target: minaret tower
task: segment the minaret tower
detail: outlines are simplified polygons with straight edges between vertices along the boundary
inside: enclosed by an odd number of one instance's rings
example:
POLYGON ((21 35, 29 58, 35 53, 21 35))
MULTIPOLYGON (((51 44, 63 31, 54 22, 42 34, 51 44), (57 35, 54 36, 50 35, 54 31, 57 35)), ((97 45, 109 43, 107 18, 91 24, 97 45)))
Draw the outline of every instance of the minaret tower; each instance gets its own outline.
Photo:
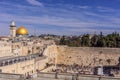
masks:
POLYGON ((10 28, 10 37, 12 38, 16 37, 16 29, 15 22, 13 21, 11 21, 10 28))

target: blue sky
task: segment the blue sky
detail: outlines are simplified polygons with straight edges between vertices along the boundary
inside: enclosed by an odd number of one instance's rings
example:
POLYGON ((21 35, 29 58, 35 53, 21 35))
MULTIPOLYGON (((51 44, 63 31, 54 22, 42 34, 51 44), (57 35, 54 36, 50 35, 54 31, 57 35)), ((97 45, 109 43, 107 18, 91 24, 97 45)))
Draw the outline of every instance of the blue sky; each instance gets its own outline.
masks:
POLYGON ((16 24, 17 27, 22 26, 26 26, 24 27, 28 28, 30 35, 35 33, 38 34, 48 34, 67 35, 78 35, 82 34, 87 33, 93 34, 94 32, 98 33, 101 31, 106 34, 106 33, 110 33, 114 31, 120 32, 120 0, 0 0, 0 27, 1 27, 0 31, 0 35, 9 35, 9 27, 11 20, 14 20, 16 24))

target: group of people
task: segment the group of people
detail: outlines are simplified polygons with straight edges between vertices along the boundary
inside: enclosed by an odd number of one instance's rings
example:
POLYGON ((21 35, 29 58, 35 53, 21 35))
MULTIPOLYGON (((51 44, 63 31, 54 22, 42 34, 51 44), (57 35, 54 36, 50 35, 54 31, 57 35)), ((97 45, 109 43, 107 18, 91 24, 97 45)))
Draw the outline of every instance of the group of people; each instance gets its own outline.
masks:
POLYGON ((93 74, 93 68, 90 66, 81 66, 77 64, 69 65, 61 64, 57 64, 57 66, 51 70, 53 71, 51 72, 57 72, 55 71, 62 73, 74 73, 87 74, 93 74))

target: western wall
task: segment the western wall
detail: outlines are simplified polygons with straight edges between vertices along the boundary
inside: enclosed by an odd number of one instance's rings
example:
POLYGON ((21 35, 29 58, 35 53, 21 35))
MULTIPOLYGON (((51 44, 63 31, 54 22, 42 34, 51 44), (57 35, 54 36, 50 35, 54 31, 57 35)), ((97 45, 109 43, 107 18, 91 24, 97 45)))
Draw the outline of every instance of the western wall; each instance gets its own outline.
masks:
POLYGON ((87 65, 93 66, 105 65, 103 66, 111 65, 117 65, 119 63, 118 59, 119 61, 120 53, 120 48, 106 48, 90 47, 75 47, 61 46, 51 45, 53 46, 48 46, 44 53, 44 55, 48 56, 49 62, 57 63, 58 64, 62 64, 71 65, 75 63, 83 66, 89 66, 87 65))

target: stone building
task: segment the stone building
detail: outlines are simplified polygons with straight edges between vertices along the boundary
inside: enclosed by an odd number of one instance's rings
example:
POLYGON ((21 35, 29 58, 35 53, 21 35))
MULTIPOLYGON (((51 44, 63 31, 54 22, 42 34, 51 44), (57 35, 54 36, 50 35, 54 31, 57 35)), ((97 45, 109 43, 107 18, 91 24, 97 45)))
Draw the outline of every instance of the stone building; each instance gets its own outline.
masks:
POLYGON ((53 41, 48 41, 50 40, 45 41, 39 38, 29 38, 28 35, 29 34, 27 29, 25 27, 21 26, 18 29, 16 26, 14 21, 12 21, 10 25, 10 36, 4 39, 1 36, 0 39, 0 72, 5 73, 11 73, 18 74, 29 75, 27 74, 31 75, 35 74, 37 70, 41 70, 44 69, 45 66, 47 61, 46 57, 43 54, 44 50, 48 45, 53 44, 53 41))
POLYGON ((4 41, 0 41, 0 57, 2 57, 13 56, 14 54, 12 52, 11 42, 4 41))

